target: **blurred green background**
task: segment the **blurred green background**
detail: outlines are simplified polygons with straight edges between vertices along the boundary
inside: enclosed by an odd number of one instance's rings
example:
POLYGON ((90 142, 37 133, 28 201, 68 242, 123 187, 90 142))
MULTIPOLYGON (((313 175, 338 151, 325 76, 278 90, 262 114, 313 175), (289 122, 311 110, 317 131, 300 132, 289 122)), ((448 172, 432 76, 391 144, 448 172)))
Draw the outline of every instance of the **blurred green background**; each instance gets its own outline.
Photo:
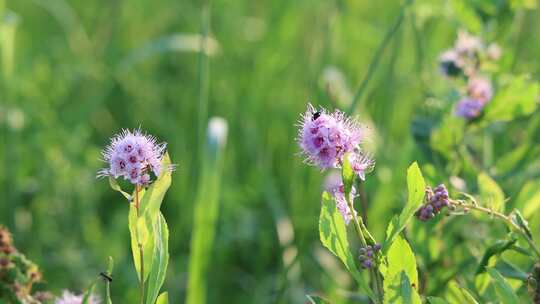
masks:
POLYGON ((137 279, 132 265, 127 224, 128 207, 122 197, 110 189, 106 180, 95 180, 96 171, 103 166, 99 154, 111 136, 124 128, 141 128, 167 142, 172 161, 179 165, 163 207, 170 229, 171 260, 165 285, 172 303, 181 303, 185 300, 194 202, 199 184, 202 135, 208 116, 222 116, 229 122, 229 136, 225 154, 217 231, 207 282, 209 303, 304 303, 306 293, 337 293, 344 296, 355 287, 341 266, 319 243, 318 220, 323 173, 302 163, 296 143, 296 123, 309 101, 316 105, 346 109, 376 56, 379 60, 356 108, 356 114, 374 130, 369 146, 378 164, 366 185, 370 204, 368 225, 380 239, 388 221, 405 204, 405 170, 412 161, 425 159, 421 146, 416 146, 411 130, 413 119, 429 96, 429 87, 442 85, 436 68, 439 53, 452 45, 458 29, 481 25, 486 38, 511 53, 512 71, 531 73, 536 80, 539 76, 540 16, 537 10, 511 9, 513 4, 525 1, 418 1, 407 6, 397 1, 301 0, 248 1, 98 0, 3 0, 2 5, 1 49, 2 53, 0 175, 0 222, 12 229, 17 247, 41 266, 46 282, 44 287, 58 293, 63 289, 83 290, 105 268, 108 255, 116 260, 113 298, 120 303, 133 303, 137 297, 137 279), (200 56, 200 32, 209 25, 208 56, 200 56), (382 50, 378 48, 392 27, 396 28, 382 50), (208 99, 207 112, 199 103, 208 99))

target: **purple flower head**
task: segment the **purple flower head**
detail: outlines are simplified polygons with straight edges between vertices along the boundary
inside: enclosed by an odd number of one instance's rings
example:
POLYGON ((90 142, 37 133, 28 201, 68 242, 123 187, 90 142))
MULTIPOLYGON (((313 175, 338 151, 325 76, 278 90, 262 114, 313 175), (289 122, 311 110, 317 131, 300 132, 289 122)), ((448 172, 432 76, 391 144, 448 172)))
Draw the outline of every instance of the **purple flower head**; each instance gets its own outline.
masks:
POLYGON ((348 118, 342 112, 337 111, 330 113, 323 109, 317 110, 312 106, 308 104, 308 110, 303 114, 299 124, 300 128, 299 132, 298 141, 304 155, 308 163, 318 166, 322 169, 334 168, 339 167, 343 157, 346 153, 351 152, 361 143, 365 135, 364 128, 354 121, 348 118))
POLYGON ((466 119, 471 119, 475 118, 479 116, 485 104, 479 100, 468 97, 461 99, 458 103, 456 107, 455 114, 460 117, 462 117, 466 119))
MULTIPOLYGON (((99 171, 98 177, 110 176, 114 178, 122 177, 135 185, 147 185, 151 182, 150 172, 158 177, 163 169, 161 163, 166 147, 166 143, 158 144, 156 138, 152 136, 144 134, 139 130, 132 131, 128 130, 124 130, 119 134, 116 135, 111 139, 111 143, 104 149, 102 153, 104 161, 110 166, 99 171)), ((173 166, 165 169, 172 170, 173 166)))
POLYGON ((492 99, 493 95, 493 91, 492 86, 490 81, 484 78, 480 77, 469 78, 468 86, 467 91, 468 89, 468 95, 474 99, 484 104, 488 103, 492 99))
MULTIPOLYGON (((83 294, 79 295, 76 295, 70 292, 71 291, 64 290, 61 297, 57 298, 54 303, 57 304, 82 304, 83 302, 84 296, 83 294)), ((91 295, 88 300, 88 304, 100 304, 101 302, 99 298, 93 295, 91 295)))
POLYGON ((435 217, 439 213, 441 212, 444 207, 450 207, 449 195, 447 190, 444 184, 441 184, 433 189, 430 187, 426 187, 424 200, 424 204, 416 211, 415 215, 419 220, 423 221, 427 221, 435 217))
POLYGON ((351 166, 353 170, 358 176, 362 181, 365 181, 365 174, 370 172, 374 169, 375 163, 373 159, 366 155, 359 152, 354 153, 350 154, 349 159, 351 166))
MULTIPOLYGON (((343 218, 346 225, 348 225, 353 218, 353 214, 350 209, 347 201, 345 197, 344 188, 343 183, 341 185, 333 189, 331 192, 333 196, 336 203, 336 207, 341 214, 343 218)), ((356 188, 352 187, 349 199, 353 201, 356 196, 356 188)), ((357 214, 355 210, 353 210, 355 216, 357 214)))

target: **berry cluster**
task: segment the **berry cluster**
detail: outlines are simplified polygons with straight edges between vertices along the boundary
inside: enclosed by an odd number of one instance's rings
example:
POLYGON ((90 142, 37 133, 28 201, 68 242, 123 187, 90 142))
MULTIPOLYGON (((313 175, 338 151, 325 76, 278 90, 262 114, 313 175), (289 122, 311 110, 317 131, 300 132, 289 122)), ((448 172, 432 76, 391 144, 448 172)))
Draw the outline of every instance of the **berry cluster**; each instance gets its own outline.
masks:
POLYGON ((449 207, 450 205, 448 192, 444 184, 441 184, 433 189, 430 187, 426 187, 424 200, 424 204, 416 211, 415 215, 419 220, 423 221, 427 221, 435 217, 445 207, 449 207))
POLYGON ((153 136, 142 134, 140 130, 133 131, 126 130, 112 138, 111 143, 102 153, 105 161, 109 164, 109 168, 102 169, 97 176, 110 176, 116 178, 121 176, 135 185, 147 185, 151 182, 150 172, 159 177, 162 168, 161 161, 166 148, 166 144, 157 144, 156 140, 153 136))
POLYGON ((369 269, 373 267, 376 263, 376 254, 381 250, 381 246, 380 244, 376 244, 372 246, 368 245, 359 249, 359 257, 358 257, 361 263, 361 266, 365 269, 369 269))

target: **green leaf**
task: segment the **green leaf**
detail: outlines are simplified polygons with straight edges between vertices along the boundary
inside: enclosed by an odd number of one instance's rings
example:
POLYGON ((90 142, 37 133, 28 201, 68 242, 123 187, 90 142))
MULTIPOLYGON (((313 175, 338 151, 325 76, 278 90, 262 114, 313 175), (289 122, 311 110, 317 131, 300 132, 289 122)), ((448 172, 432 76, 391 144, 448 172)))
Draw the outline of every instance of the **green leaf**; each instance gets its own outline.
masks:
POLYGON ((137 217, 137 209, 131 203, 128 218, 128 222, 131 240, 131 246, 134 263, 139 281, 141 276, 141 265, 139 244, 142 244, 143 252, 144 272, 143 277, 145 281, 149 274, 152 261, 149 257, 151 252, 153 252, 154 242, 153 237, 154 239, 152 223, 148 221, 146 217, 137 217))
POLYGON ((341 171, 345 197, 347 197, 348 198, 352 189, 354 182, 355 175, 350 163, 349 158, 349 154, 345 154, 343 158, 342 170, 341 171))
MULTIPOLYGON (((138 213, 134 201, 130 204, 130 209, 128 218, 131 241, 132 253, 136 270, 138 275, 139 281, 141 276, 141 265, 139 244, 141 244, 143 249, 143 255, 144 269, 143 278, 145 281, 152 270, 152 255, 154 251, 155 241, 154 227, 160 216, 159 210, 165 195, 171 184, 171 171, 164 169, 156 180, 146 189, 142 189, 139 193, 140 206, 138 213)), ((166 168, 170 166, 171 162, 167 152, 162 159, 162 168, 166 168)), ((135 193, 132 197, 136 198, 135 193)))
POLYGON ((479 189, 480 201, 482 204, 491 209, 498 212, 504 212, 505 200, 503 191, 501 189, 498 185, 490 176, 485 173, 479 173, 477 180, 479 189))
POLYGON ((427 300, 429 304, 447 304, 447 303, 444 299, 437 297, 427 297, 427 300))
POLYGON ((407 178, 408 198, 407 202, 400 215, 396 223, 392 225, 391 233, 387 234, 387 238, 384 247, 387 249, 396 237, 405 227, 407 223, 421 205, 423 201, 425 193, 425 182, 417 163, 415 162, 407 169, 407 178))
POLYGON ((171 184, 171 179, 172 171, 164 169, 171 166, 171 161, 167 152, 162 159, 161 165, 163 169, 160 175, 155 182, 152 183, 146 190, 141 198, 141 213, 149 212, 151 218, 155 221, 158 217, 158 211, 159 211, 165 195, 167 191, 171 184))
POLYGON ((407 275, 408 279, 414 286, 418 286, 418 276, 416 262, 414 254, 408 243, 402 236, 398 235, 392 243, 388 250, 386 257, 387 263, 387 268, 383 274, 384 278, 384 287, 385 293, 393 288, 391 285, 397 282, 401 282, 400 273, 403 272, 407 275))
POLYGON ((154 304, 161 288, 164 282, 169 259, 168 246, 169 231, 164 217, 159 211, 159 217, 154 226, 154 251, 152 255, 152 264, 147 283, 146 302, 148 304, 154 304))
POLYGON ((501 84, 492 101, 488 103, 484 111, 483 120, 488 122, 495 121, 509 121, 522 116, 528 115, 534 112, 537 106, 537 100, 539 93, 539 87, 538 83, 530 81, 528 77, 524 75, 512 77, 505 83, 501 84))
POLYGON ((537 212, 540 207, 540 180, 536 180, 534 181, 529 181, 525 183, 518 195, 516 199, 517 206, 521 210, 523 210, 523 216, 530 219, 537 212))
POLYGON ((503 304, 511 304, 520 303, 519 299, 513 289, 499 272, 493 268, 488 268, 487 271, 492 279, 497 293, 500 299, 503 304))
POLYGON ((117 181, 117 180, 110 176, 109 177, 109 182, 111 189, 112 189, 119 192, 129 201, 131 201, 132 197, 127 192, 123 191, 117 181))
POLYGON ((405 271, 400 271, 395 277, 391 278, 385 280, 385 293, 384 304, 421 304, 421 299, 415 288, 412 287, 411 282, 405 271))
POLYGON ((458 285, 454 280, 449 283, 448 294, 446 298, 447 300, 450 304, 479 304, 476 300, 470 293, 467 289, 463 287, 458 285))
POLYGON ((162 292, 164 293, 161 293, 159 297, 157 299, 155 304, 167 304, 169 303, 168 298, 168 293, 166 292, 162 292))
POLYGON ((311 304, 329 304, 331 303, 327 300, 321 297, 313 295, 306 295, 306 296, 311 304))
POLYGON ((225 143, 226 143, 226 132, 214 132, 209 128, 207 135, 207 142, 201 166, 201 170, 194 210, 193 228, 191 242, 191 250, 188 271, 188 278, 186 304, 193 304, 206 303, 207 278, 210 276, 209 269, 214 257, 213 247, 220 208, 219 207, 220 191, 223 163, 225 143))
POLYGON ((492 256, 500 254, 505 251, 511 248, 517 241, 517 239, 513 238, 509 240, 498 240, 491 246, 487 248, 477 268, 476 273, 477 275, 484 272, 486 270, 485 268, 488 264, 490 259, 492 256))
POLYGON ((324 192, 322 196, 322 203, 319 221, 319 228, 320 238, 323 245, 342 261, 345 266, 358 283, 360 287, 369 297, 373 299, 373 294, 369 286, 360 273, 357 268, 352 254, 351 253, 347 236, 347 232, 345 223, 334 202, 329 193, 324 192))
POLYGON ((383 273, 384 279, 383 283, 385 298, 385 303, 420 303, 420 299, 417 293, 418 283, 418 275, 415 257, 413 252, 407 241, 402 236, 398 235, 389 247, 386 257, 387 262, 387 266, 383 273))

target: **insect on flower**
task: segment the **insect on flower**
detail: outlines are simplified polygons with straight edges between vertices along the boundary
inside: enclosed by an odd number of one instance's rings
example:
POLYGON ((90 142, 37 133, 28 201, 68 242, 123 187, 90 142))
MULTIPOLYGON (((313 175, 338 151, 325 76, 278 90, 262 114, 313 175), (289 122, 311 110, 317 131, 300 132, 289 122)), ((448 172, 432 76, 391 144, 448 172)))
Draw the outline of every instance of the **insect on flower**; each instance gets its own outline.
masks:
POLYGON ((356 153, 359 149, 359 145, 366 137, 366 128, 355 121, 349 118, 342 112, 337 110, 331 113, 328 112, 324 109, 316 109, 309 103, 307 110, 302 116, 299 123, 299 129, 298 142, 308 163, 319 167, 323 169, 336 168, 340 167, 344 156, 348 153, 356 153))

